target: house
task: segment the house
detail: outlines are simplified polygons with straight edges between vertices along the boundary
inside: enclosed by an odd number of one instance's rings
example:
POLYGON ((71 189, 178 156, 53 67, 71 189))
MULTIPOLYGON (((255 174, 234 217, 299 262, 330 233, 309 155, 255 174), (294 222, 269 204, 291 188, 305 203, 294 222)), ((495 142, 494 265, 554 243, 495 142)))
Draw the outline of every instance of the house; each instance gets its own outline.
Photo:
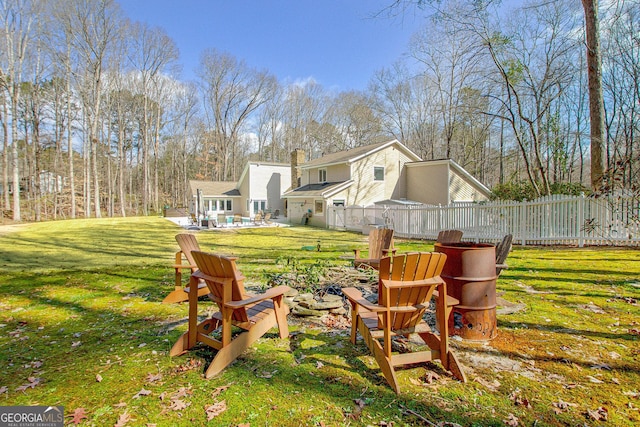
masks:
POLYGON ((253 217, 259 211, 272 211, 279 210, 284 213, 284 201, 281 196, 291 185, 291 166, 287 164, 250 161, 244 168, 240 178, 237 182, 189 181, 189 194, 191 194, 190 213, 197 214, 202 218, 215 218, 219 215, 229 215, 240 214, 245 217, 253 217))
POLYGON ((291 167, 292 173, 292 189, 283 194, 287 204, 287 214, 291 222, 322 226, 326 226, 326 214, 328 206, 350 206, 355 205, 366 206, 376 203, 399 204, 440 204, 447 205, 455 202, 488 200, 491 191, 452 160, 422 161, 418 156, 397 140, 392 141, 369 145, 327 155, 304 163, 304 152, 297 150, 292 153, 291 167))

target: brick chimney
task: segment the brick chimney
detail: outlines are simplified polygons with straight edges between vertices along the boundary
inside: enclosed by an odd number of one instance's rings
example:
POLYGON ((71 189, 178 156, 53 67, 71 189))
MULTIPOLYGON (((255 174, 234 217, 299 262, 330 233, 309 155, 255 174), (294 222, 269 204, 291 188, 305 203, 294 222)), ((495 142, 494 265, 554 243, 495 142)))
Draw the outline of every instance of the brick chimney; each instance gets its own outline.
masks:
POLYGON ((301 175, 301 171, 300 167, 305 161, 305 152, 300 149, 295 149, 291 154, 291 188, 294 189, 300 187, 301 175))

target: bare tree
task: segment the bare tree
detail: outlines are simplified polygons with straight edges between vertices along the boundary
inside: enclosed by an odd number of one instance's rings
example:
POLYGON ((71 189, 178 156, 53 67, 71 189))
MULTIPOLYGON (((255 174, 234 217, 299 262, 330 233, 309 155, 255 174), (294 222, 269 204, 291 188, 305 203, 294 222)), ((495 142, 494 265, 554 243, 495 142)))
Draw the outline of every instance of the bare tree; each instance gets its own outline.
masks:
MULTIPOLYGON (((84 106, 84 112, 88 120, 87 145, 88 151, 87 164, 88 168, 84 173, 90 173, 91 179, 86 181, 87 185, 93 182, 93 204, 96 217, 101 217, 100 188, 100 180, 98 159, 100 128, 103 75, 110 48, 115 38, 119 37, 121 21, 120 11, 112 0, 78 0, 69 2, 69 8, 70 28, 73 33, 73 47, 77 52, 84 64, 84 69, 78 71, 82 82, 82 99, 84 106)), ((88 208, 84 215, 89 214, 88 208)))
POLYGON ((23 68, 29 52, 28 47, 32 39, 33 24, 38 18, 40 10, 40 2, 29 0, 0 0, 0 26, 4 31, 3 46, 2 50, 5 54, 2 67, 0 69, 0 74, 3 78, 11 106, 10 110, 12 115, 11 124, 11 155, 10 166, 12 170, 13 188, 13 221, 21 221, 20 190, 21 177, 19 168, 18 127, 16 116, 21 95, 20 88, 23 77, 23 68))
POLYGON ((211 131, 220 154, 222 163, 218 175, 218 180, 236 179, 236 160, 238 156, 238 141, 243 128, 251 114, 264 104, 272 95, 276 86, 276 79, 268 73, 257 71, 249 67, 243 62, 228 54, 221 53, 215 50, 207 50, 202 56, 198 72, 201 84, 202 95, 208 120, 211 127, 211 131))
MULTIPOLYGON (((152 189, 149 171, 150 141, 158 144, 158 132, 153 130, 152 116, 156 115, 156 122, 159 118, 158 99, 154 99, 155 112, 151 111, 150 102, 157 93, 157 88, 163 72, 169 71, 172 64, 177 60, 179 55, 177 47, 171 38, 161 28, 150 28, 147 24, 135 23, 131 35, 130 61, 139 74, 139 90, 143 100, 143 108, 141 120, 142 168, 143 166, 142 177, 143 181, 142 188, 142 210, 146 216, 149 211, 149 196, 153 194, 153 205, 157 209, 157 176, 153 179, 154 184, 152 189)), ((157 162, 157 150, 153 150, 154 156, 157 162)))
POLYGON ((591 186, 594 191, 599 191, 603 184, 604 173, 603 148, 605 137, 605 120, 602 83, 602 62, 600 44, 600 35, 598 11, 598 0, 582 0, 585 16, 589 96, 590 122, 591 148, 591 186))

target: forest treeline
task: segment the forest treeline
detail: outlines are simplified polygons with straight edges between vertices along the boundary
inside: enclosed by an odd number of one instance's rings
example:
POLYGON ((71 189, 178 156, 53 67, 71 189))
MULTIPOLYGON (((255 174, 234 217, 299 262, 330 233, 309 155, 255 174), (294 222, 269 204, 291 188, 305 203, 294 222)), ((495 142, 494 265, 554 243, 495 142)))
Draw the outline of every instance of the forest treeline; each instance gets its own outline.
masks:
MULTIPOLYGON (((114 0, 0 0, 0 73, 2 141, 2 205, 4 214, 21 220, 156 214, 166 206, 186 206, 188 199, 187 180, 237 181, 247 160, 288 163, 294 148, 304 149, 307 159, 395 137, 425 160, 451 158, 505 199, 526 190, 531 197, 555 192, 580 192, 589 186, 589 113, 584 18, 579 1, 567 0, 528 2, 509 9, 497 1, 450 0, 436 3, 441 9, 423 7, 424 27, 414 35, 403 56, 371 76, 367 90, 335 92, 312 80, 292 83, 279 81, 269 70, 261 70, 228 52, 216 50, 215 39, 202 55, 193 81, 180 80, 178 48, 165 30, 129 20, 114 0)), ((604 147, 605 191, 637 190, 640 140, 640 2, 613 0, 599 4, 606 133, 604 147)))

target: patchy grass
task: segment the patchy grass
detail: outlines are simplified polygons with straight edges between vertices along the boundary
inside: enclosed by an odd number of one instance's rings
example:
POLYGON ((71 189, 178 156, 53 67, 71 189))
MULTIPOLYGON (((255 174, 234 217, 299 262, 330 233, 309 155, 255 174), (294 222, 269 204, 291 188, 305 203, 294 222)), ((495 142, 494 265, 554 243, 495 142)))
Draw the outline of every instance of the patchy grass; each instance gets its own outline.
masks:
MULTIPOLYGON (((178 249, 173 236, 182 230, 160 217, 61 221, 20 226, 0 234, 0 367, 0 405, 64 405, 68 423, 76 421, 83 425, 205 425, 212 416, 211 425, 321 426, 418 425, 448 421, 467 426, 551 426, 600 425, 631 426, 640 423, 640 255, 638 250, 619 248, 514 248, 497 286, 505 301, 522 304, 524 310, 498 316, 498 337, 487 343, 453 342, 471 380, 466 385, 450 378, 437 363, 400 371, 403 394, 397 397, 387 385, 362 343, 352 346, 346 330, 334 330, 319 324, 291 319, 291 338, 279 341, 275 332, 266 335, 222 374, 208 381, 201 377, 214 352, 201 346, 181 357, 169 358, 169 347, 185 329, 186 304, 164 305, 160 303, 173 286, 173 253, 178 249), (428 383, 430 372, 439 376, 428 383)), ((289 258, 308 264, 319 262, 348 266, 352 247, 366 247, 364 235, 300 227, 198 232, 202 249, 240 256, 239 267, 253 285, 264 284, 265 273, 278 273, 286 266, 275 261, 289 258), (316 246, 319 239, 321 252, 302 250, 304 246, 316 246)), ((432 242, 398 241, 399 251, 432 250, 432 242)))

